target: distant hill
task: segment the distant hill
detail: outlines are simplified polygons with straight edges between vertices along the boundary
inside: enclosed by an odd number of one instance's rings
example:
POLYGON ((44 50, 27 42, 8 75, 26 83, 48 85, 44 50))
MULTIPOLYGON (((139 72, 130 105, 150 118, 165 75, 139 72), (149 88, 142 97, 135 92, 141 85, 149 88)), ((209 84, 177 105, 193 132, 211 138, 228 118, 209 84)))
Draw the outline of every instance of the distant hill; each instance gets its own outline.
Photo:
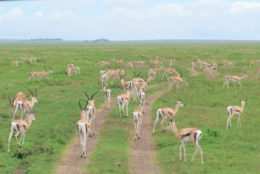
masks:
POLYGON ((90 42, 95 43, 107 43, 112 42, 110 40, 106 39, 102 39, 104 38, 100 39, 97 39, 90 42))

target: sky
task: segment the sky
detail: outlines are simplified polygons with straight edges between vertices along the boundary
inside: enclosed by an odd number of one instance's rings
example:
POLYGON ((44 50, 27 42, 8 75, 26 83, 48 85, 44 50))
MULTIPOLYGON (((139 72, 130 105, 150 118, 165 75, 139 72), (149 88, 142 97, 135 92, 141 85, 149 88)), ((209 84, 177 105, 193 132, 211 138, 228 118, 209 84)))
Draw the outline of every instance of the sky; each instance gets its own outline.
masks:
POLYGON ((260 0, 29 0, 25 1, 0 1, 0 39, 25 39, 48 38, 62 38, 66 40, 94 40, 100 38, 104 38, 112 40, 146 40, 169 39, 186 39, 233 40, 260 40, 260 0))

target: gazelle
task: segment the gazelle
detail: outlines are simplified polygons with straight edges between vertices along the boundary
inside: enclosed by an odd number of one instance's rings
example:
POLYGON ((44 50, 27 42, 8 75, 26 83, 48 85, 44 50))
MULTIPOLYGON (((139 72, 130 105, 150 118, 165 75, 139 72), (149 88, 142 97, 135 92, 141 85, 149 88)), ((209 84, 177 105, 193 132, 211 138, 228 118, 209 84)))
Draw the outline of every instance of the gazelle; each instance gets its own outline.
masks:
POLYGON ((144 114, 143 108, 140 106, 132 113, 133 117, 134 124, 135 130, 135 140, 140 139, 141 137, 141 133, 140 135, 141 129, 141 127, 144 114))
POLYGON ((233 117, 234 116, 238 116, 238 120, 237 127, 241 127, 241 122, 240 118, 244 110, 246 101, 248 100, 247 99, 243 100, 240 100, 240 106, 228 106, 227 109, 228 117, 226 127, 227 130, 230 126, 231 128, 231 120, 233 117))
POLYGON ((94 134, 94 120, 96 116, 96 110, 93 98, 96 94, 99 91, 97 91, 94 93, 89 97, 89 96, 85 91, 85 94, 87 98, 87 106, 85 108, 87 117, 87 121, 89 122, 91 129, 90 137, 91 136, 95 135, 94 134))
POLYGON ((234 66, 234 62, 230 61, 224 61, 223 64, 224 68, 233 68, 234 66))
POLYGON ((198 152, 200 153, 201 157, 202 164, 204 163, 203 160, 203 153, 202 149, 199 144, 200 139, 201 141, 202 136, 202 132, 200 129, 196 128, 188 128, 178 129, 174 120, 172 118, 171 120, 168 124, 168 129, 170 129, 175 135, 179 140, 180 142, 180 155, 179 159, 182 160, 182 151, 184 154, 184 161, 186 161, 186 154, 185 143, 186 143, 190 142, 194 144, 195 148, 195 151, 193 156, 191 160, 191 162, 193 161, 195 157, 198 152))
POLYGON ((80 138, 80 142, 82 150, 81 158, 86 158, 87 152, 86 148, 87 144, 87 139, 90 134, 91 136, 91 125, 88 121, 86 109, 87 105, 87 103, 84 108, 82 107, 80 99, 79 101, 79 106, 81 110, 81 118, 82 119, 78 120, 77 124, 77 128, 79 133, 80 138))
POLYGON ((111 102, 111 89, 107 89, 106 85, 105 87, 104 85, 103 90, 105 98, 105 100, 107 103, 107 107, 109 110, 111 106, 110 102, 111 104, 110 100, 111 102))
POLYGON ((8 139, 8 152, 10 152, 10 145, 13 134, 15 133, 15 137, 18 145, 20 148, 24 143, 27 130, 29 129, 32 123, 35 119, 35 115, 34 113, 30 113, 27 118, 26 120, 18 119, 20 120, 13 120, 11 123, 10 131, 8 139), (18 141, 18 137, 20 136, 20 138, 18 141))
POLYGON ((98 66, 107 67, 108 67, 112 64, 108 61, 104 60, 102 61, 101 61, 98 63, 97 64, 98 66))
POLYGON ((142 88, 138 90, 138 95, 139 103, 143 109, 145 102, 145 90, 142 88))
POLYGON ((171 83, 175 84, 176 88, 178 88, 182 86, 188 86, 188 84, 186 80, 185 80, 180 76, 171 76, 169 79, 170 85, 169 83, 170 86, 168 87, 171 87, 171 83))
POLYGON ((74 74, 80 74, 80 68, 78 67, 76 67, 72 64, 68 64, 66 70, 68 76, 70 76, 74 74))
POLYGON ((242 86, 240 81, 248 77, 247 74, 245 74, 241 76, 228 76, 228 75, 224 77, 224 80, 223 89, 226 85, 229 89, 229 83, 234 82, 232 83, 237 83, 241 86, 240 87, 242 86))
POLYGON ((133 61, 133 66, 136 68, 143 68, 145 66, 145 62, 143 61, 133 61))
POLYGON ((18 110, 22 110, 23 112, 22 116, 25 116, 25 114, 30 114, 32 111, 35 104, 38 103, 37 96, 37 90, 36 88, 34 94, 30 89, 29 91, 31 95, 31 100, 27 100, 25 97, 24 93, 22 92, 17 93, 16 97, 13 103, 14 109, 13 119, 12 117, 13 120, 18 110))
POLYGON ((196 63, 197 64, 199 65, 200 69, 205 69, 203 68, 207 67, 211 65, 207 62, 205 61, 203 61, 200 59, 198 59, 196 63))
POLYGON ((156 132, 155 131, 156 126, 159 120, 162 118, 161 122, 159 123, 161 123, 161 127, 164 128, 163 124, 164 120, 168 117, 168 118, 172 118, 175 117, 179 109, 179 108, 184 106, 184 104, 179 101, 177 101, 175 107, 175 108, 168 107, 160 108, 157 110, 156 114, 156 118, 154 124, 152 133, 156 132))
POLYGON ((39 80, 44 78, 48 78, 49 74, 53 72, 50 70, 46 71, 38 72, 29 72, 28 75, 28 80, 32 79, 36 79, 37 80, 38 79, 39 80))
POLYGON ((166 79, 170 76, 180 76, 180 75, 175 68, 169 67, 168 67, 164 69, 163 78, 167 78, 166 79))
POLYGON ((128 116, 128 104, 130 103, 130 99, 131 95, 130 91, 126 91, 125 93, 118 96, 117 97, 117 103, 119 107, 119 111, 120 117, 121 119, 121 112, 127 116, 128 116))
POLYGON ((252 61, 251 62, 252 67, 253 66, 258 65, 260 64, 260 60, 254 60, 252 61))

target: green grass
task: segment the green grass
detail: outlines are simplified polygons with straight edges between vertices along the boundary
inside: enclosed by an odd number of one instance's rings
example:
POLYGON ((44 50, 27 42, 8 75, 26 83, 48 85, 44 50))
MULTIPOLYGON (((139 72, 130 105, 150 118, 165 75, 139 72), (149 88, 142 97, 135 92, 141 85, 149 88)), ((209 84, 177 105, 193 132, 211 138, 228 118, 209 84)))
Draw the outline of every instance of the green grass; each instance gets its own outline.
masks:
MULTIPOLYGON (((260 53, 260 43, 246 43, 222 44, 215 44, 129 44, 116 45, 62 44, 35 44, 24 44, 0 45, 0 77, 1 81, 0 88, 1 93, 0 98, 0 174, 11 173, 19 166, 23 166, 29 174, 43 174, 52 173, 58 160, 64 152, 71 139, 76 134, 75 124, 79 117, 80 113, 77 101, 84 98, 83 92, 86 91, 91 93, 100 88, 98 80, 100 68, 94 66, 98 61, 120 57, 126 60, 136 60, 140 58, 148 62, 152 57, 157 56, 167 64, 167 58, 176 57, 178 64, 173 66, 181 72, 189 83, 188 87, 177 91, 173 90, 167 95, 156 102, 153 107, 154 111, 161 106, 171 106, 176 99, 182 100, 185 105, 177 115, 177 127, 184 127, 196 126, 202 129, 203 135, 201 143, 205 156, 205 165, 201 166, 199 157, 192 163, 179 163, 178 158, 178 149, 179 144, 174 136, 169 133, 161 133, 159 129, 154 138, 157 148, 156 152, 159 164, 165 173, 209 173, 257 173, 260 154, 259 153, 259 117, 260 113, 259 108, 259 79, 255 74, 255 67, 249 67, 250 61, 257 58, 260 53), (7 140, 11 118, 7 95, 13 96, 19 91, 26 91, 26 88, 37 88, 39 92, 39 103, 35 106, 37 113, 36 120, 28 132, 24 146, 20 149, 16 148, 14 138, 11 143, 12 154, 7 153, 7 140), (195 78, 189 78, 189 69, 191 65, 191 61, 195 61, 198 57, 207 60, 216 60, 219 64, 219 72, 217 78, 212 80, 203 75, 195 78), (226 113, 226 106, 230 104, 240 104, 236 97, 247 97, 248 101, 242 120, 242 129, 236 129, 236 119, 232 120, 233 126, 232 130, 225 131, 226 113), (235 87, 230 90, 222 89, 224 75, 229 74, 240 75, 247 71, 249 78, 242 82, 243 88, 235 87), (50 75, 49 80, 35 81, 27 81, 27 72, 44 70, 44 66, 53 68, 54 73, 50 75), (81 67, 81 75, 69 77, 64 74, 65 68, 69 62, 81 67), (220 65, 224 60, 231 60, 237 63, 233 69, 225 69, 220 65), (28 56, 34 56, 38 58, 38 64, 29 65, 26 61, 28 56), (12 59, 20 59, 22 64, 17 68, 10 64, 12 59), (25 158, 17 158, 20 154, 29 156, 25 158), (212 132, 217 132, 217 136, 212 136, 212 132)), ((96 149, 91 157, 91 161, 86 170, 93 173, 128 173, 129 145, 130 138, 129 130, 133 128, 131 117, 119 119, 118 108, 114 108, 111 113, 98 140, 96 149), (120 169, 117 165, 119 161, 121 165, 120 169)), ((98 108, 103 102, 103 95, 101 90, 94 100, 98 108)), ((120 92, 117 81, 112 87, 114 97, 120 92)), ((194 149, 190 145, 187 149, 187 159, 190 159, 194 149)), ((132 70, 126 69, 126 80, 130 80, 133 75, 132 70)), ((132 103, 129 111, 130 115, 136 104, 132 103)), ((153 84, 161 82, 161 77, 157 77, 153 84)), ((158 86, 148 92, 159 91, 158 86)), ((116 64, 112 68, 119 68, 116 64)))

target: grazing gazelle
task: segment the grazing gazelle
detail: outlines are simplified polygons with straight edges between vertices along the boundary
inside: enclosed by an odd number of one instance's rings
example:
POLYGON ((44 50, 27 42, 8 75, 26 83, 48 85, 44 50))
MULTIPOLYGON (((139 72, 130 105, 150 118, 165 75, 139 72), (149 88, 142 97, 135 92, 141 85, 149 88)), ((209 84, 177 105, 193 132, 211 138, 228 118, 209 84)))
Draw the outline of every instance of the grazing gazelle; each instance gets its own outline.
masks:
POLYGON ((240 100, 241 104, 240 106, 228 106, 227 109, 228 117, 226 127, 227 130, 230 126, 231 128, 231 119, 234 118, 232 117, 236 115, 238 116, 238 120, 237 127, 241 127, 241 122, 240 118, 244 110, 245 104, 247 100, 247 99, 244 100, 240 100))
POLYGON ((127 116, 128 116, 128 103, 129 105, 131 95, 130 91, 126 91, 125 93, 118 96, 117 97, 117 102, 119 107, 120 119, 121 117, 121 112, 127 116))
POLYGON ((140 139, 141 137, 141 133, 140 135, 141 129, 142 121, 144 114, 143 108, 140 106, 133 112, 133 116, 135 131, 135 140, 140 139))
POLYGON ((91 95, 91 97, 89 97, 89 96, 85 91, 85 94, 87 98, 87 106, 85 108, 87 117, 87 121, 89 122, 91 129, 90 137, 91 136, 95 135, 94 134, 94 120, 96 116, 96 110, 93 98, 96 94, 99 91, 97 91, 91 95))
POLYGON ((203 153, 202 149, 199 144, 200 139, 201 141, 202 136, 202 132, 200 129, 196 128, 187 128, 179 129, 177 128, 174 120, 172 118, 171 120, 168 124, 168 129, 170 129, 180 141, 180 160, 182 160, 182 150, 184 154, 184 161, 186 161, 186 154, 185 143, 186 143, 190 142, 194 144, 195 148, 195 151, 193 156, 191 162, 193 161, 197 153, 199 152, 201 156, 202 163, 203 165, 203 153))
POLYGON ((111 104, 110 100, 111 102, 111 89, 107 89, 105 85, 103 88, 104 96, 105 96, 105 100, 107 103, 107 107, 109 110, 111 106, 110 102, 111 104))
POLYGON ((241 86, 240 87, 242 86, 240 81, 248 77, 247 74, 245 74, 241 76, 228 76, 228 75, 224 77, 224 80, 223 89, 226 85, 229 89, 229 84, 230 82, 237 83, 241 86))
POLYGON ((20 148, 24 143, 26 132, 30 127, 31 125, 33 120, 35 120, 35 115, 34 113, 30 113, 27 118, 26 120, 18 119, 20 120, 13 120, 11 123, 10 132, 8 140, 8 152, 10 152, 10 145, 13 134, 15 133, 15 137, 18 145, 20 148), (18 141, 18 137, 20 134, 20 138, 18 141))
POLYGON ((160 108, 157 110, 156 114, 156 118, 154 124, 153 130, 152 133, 156 132, 155 131, 156 126, 160 118, 162 118, 161 123, 161 127, 164 128, 163 123, 166 118, 167 117, 171 118, 175 117, 177 112, 178 112, 179 108, 184 106, 184 104, 183 104, 179 101, 177 101, 176 104, 175 108, 168 107, 160 108))
POLYGON ((88 137, 91 133, 91 126, 89 122, 88 122, 86 109, 87 105, 87 103, 84 108, 83 108, 81 104, 81 100, 79 100, 79 106, 81 110, 81 118, 77 123, 77 127, 79 134, 80 138, 80 142, 82 150, 81 158, 86 158, 87 152, 86 147, 87 143, 87 139, 88 137))

